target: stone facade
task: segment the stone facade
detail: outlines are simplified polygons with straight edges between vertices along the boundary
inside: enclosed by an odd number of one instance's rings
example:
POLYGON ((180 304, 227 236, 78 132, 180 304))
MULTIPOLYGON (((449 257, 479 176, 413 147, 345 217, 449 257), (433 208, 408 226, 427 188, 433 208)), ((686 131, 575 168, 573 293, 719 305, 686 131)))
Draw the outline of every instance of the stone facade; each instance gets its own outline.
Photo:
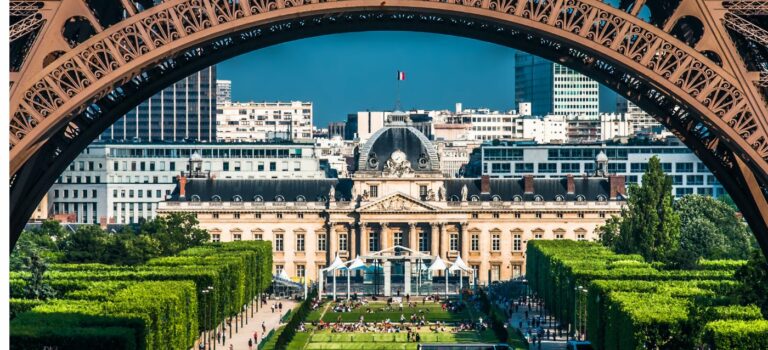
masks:
POLYGON ((415 129, 406 125, 391 125, 374 134, 358 153, 357 169, 350 179, 262 180, 203 179, 183 178, 171 199, 159 205, 158 213, 191 212, 196 214, 201 226, 210 232, 214 241, 262 239, 273 241, 275 274, 284 269, 289 276, 317 280, 319 270, 329 264, 337 254, 346 260, 398 245, 452 261, 460 255, 467 265, 474 269, 480 283, 513 278, 525 274, 525 253, 527 241, 534 239, 596 240, 595 229, 611 216, 620 214, 624 192, 623 177, 565 177, 561 179, 538 179, 528 176, 518 179, 449 179, 442 174, 438 155, 431 143, 415 129))

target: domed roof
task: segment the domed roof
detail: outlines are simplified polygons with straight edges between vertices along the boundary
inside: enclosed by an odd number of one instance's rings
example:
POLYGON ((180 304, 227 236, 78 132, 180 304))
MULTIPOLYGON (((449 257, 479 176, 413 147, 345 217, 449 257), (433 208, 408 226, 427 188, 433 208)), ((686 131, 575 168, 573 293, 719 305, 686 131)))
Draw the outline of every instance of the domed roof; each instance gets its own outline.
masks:
POLYGON ((599 154, 596 157, 596 161, 599 162, 604 162, 608 161, 608 158, 606 154, 601 150, 599 154))
POLYGON ((365 143, 360 152, 358 171, 385 171, 395 165, 409 166, 415 172, 427 172, 440 171, 440 164, 438 155, 434 146, 423 133, 411 126, 387 126, 378 131, 365 143))
POLYGON ((193 161, 202 161, 202 157, 196 150, 195 153, 194 151, 190 157, 190 160, 193 161))

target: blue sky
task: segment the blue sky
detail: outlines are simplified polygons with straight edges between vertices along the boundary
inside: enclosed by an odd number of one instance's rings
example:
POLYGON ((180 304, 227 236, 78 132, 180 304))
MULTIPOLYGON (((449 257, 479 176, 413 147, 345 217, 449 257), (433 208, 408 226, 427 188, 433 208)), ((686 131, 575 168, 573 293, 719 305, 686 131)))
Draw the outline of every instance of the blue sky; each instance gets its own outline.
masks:
MULTIPOLYGON (((400 84, 401 106, 405 109, 453 109, 456 102, 462 102, 465 107, 486 107, 502 110, 514 108, 514 50, 509 48, 472 39, 436 34, 412 32, 361 32, 322 36, 294 41, 258 50, 233 58, 218 65, 218 78, 232 80, 232 100, 241 101, 305 100, 314 102, 315 124, 320 127, 326 126, 328 122, 345 120, 347 114, 362 110, 390 110, 396 105, 396 71, 406 71, 406 80, 400 84)), ((602 101, 606 106, 612 106, 615 101, 602 101)))

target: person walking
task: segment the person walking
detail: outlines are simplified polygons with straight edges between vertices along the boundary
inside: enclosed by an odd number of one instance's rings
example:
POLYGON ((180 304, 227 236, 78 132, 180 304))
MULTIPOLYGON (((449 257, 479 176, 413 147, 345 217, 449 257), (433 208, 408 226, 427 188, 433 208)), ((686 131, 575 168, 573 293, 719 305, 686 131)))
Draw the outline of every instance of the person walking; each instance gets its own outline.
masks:
POLYGON ((248 342, 248 346, 249 350, 252 350, 253 344, 253 343, 252 339, 249 339, 248 342))
POLYGON ((258 336, 257 331, 254 331, 253 338, 254 343, 258 344, 258 336))
POLYGON ((266 329, 264 321, 262 323, 262 333, 265 334, 266 334, 266 329))
POLYGON ((279 309, 282 313, 283 307, 282 302, 281 302, 277 305, 279 305, 279 309))

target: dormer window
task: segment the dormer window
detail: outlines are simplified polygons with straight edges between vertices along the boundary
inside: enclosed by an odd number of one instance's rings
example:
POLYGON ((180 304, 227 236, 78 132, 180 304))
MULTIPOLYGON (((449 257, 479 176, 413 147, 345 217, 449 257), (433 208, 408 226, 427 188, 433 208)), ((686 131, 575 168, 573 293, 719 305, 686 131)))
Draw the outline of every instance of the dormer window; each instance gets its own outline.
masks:
POLYGON ((492 197, 492 201, 497 202, 501 201, 501 197, 499 195, 495 195, 492 197))
POLYGON ((597 200, 603 202, 607 200, 606 196, 602 195, 598 195, 597 198, 597 200))
POLYGON ((471 201, 474 202, 478 202, 480 200, 479 196, 475 195, 471 196, 471 201))
POLYGON ((557 202, 561 202, 564 201, 564 197, 561 195, 557 195, 555 198, 555 199, 557 202))
POLYGON ((513 201, 516 202, 522 202, 522 196, 518 195, 516 195, 513 197, 513 201))
POLYGON ((585 201, 585 197, 582 195, 578 195, 576 199, 578 201, 576 202, 581 202, 585 201))
POLYGON ((275 201, 278 202, 284 202, 285 200, 283 196, 282 195, 278 195, 275 197, 275 201))
POLYGON ((537 195, 534 197, 534 201, 537 202, 542 202, 544 200, 543 196, 539 195, 537 195))
POLYGON ((237 202, 242 202, 242 197, 239 195, 235 195, 234 197, 233 195, 232 201, 237 202))
POLYGON ((216 202, 221 202, 221 197, 218 195, 214 195, 211 197, 211 201, 216 202))
POLYGON ((200 197, 198 195, 194 195, 191 197, 191 201, 194 202, 200 202, 200 197))
POLYGON ((302 195, 300 195, 296 197, 296 202, 305 202, 306 200, 306 198, 302 195))
POLYGON ((254 202, 263 202, 263 197, 260 195, 256 195, 254 198, 254 202))

